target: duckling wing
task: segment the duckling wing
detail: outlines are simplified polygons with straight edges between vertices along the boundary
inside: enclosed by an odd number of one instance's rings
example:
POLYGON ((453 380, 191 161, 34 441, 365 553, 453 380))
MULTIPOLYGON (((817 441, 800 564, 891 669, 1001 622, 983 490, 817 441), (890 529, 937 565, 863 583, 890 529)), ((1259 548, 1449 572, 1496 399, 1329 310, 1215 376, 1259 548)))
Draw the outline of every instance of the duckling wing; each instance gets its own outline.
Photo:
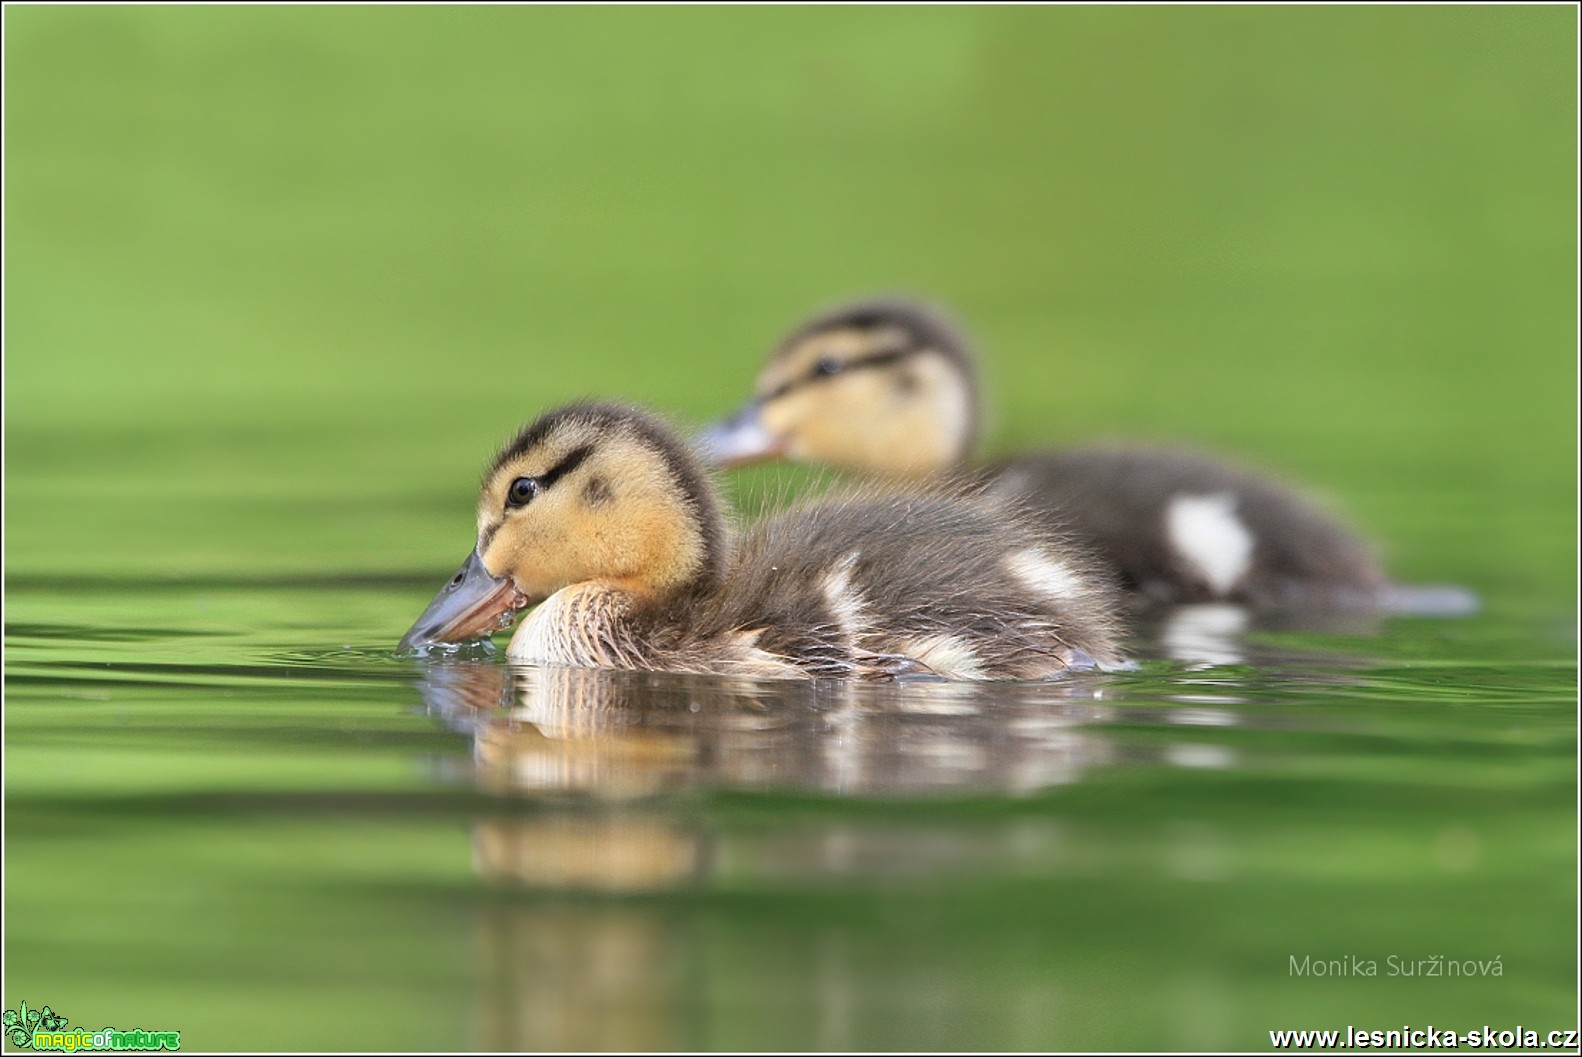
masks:
POLYGON ((1125 586, 1162 602, 1233 600, 1266 607, 1327 601, 1365 603, 1378 596, 1386 581, 1367 543, 1312 500, 1268 477, 1195 453, 1159 449, 1098 448, 1027 455, 998 467, 993 490, 1033 506, 1048 522, 1061 524, 1113 567, 1125 586))
POLYGON ((875 655, 962 678, 1040 677, 1060 671, 1088 657, 1118 661, 1114 590, 1086 553, 1012 504, 986 496, 899 493, 829 499, 765 520, 743 536, 710 620, 720 627, 757 628, 759 648, 804 661, 815 674, 866 674, 875 655))

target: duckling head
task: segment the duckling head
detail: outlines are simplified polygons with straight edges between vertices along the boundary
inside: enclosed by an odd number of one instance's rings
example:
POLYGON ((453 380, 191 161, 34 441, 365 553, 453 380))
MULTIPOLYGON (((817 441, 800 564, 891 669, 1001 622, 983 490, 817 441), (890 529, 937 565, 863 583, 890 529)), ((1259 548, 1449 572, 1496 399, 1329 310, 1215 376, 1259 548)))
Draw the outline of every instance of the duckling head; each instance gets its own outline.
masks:
POLYGON ((979 422, 976 371, 966 342, 951 324, 930 308, 903 299, 873 299, 837 309, 810 320, 783 340, 758 377, 753 398, 729 418, 709 428, 698 441, 705 456, 727 467, 773 457, 817 462, 848 469, 898 476, 929 475, 965 459, 976 442, 979 422))
POLYGON ((724 524, 710 485, 683 443, 658 420, 634 407, 579 403, 547 414, 519 432, 496 456, 483 475, 478 503, 476 548, 402 639, 400 649, 479 638, 509 624, 517 612, 573 584, 594 583, 621 594, 635 607, 659 606, 689 591, 704 590, 717 583, 723 562, 724 524))

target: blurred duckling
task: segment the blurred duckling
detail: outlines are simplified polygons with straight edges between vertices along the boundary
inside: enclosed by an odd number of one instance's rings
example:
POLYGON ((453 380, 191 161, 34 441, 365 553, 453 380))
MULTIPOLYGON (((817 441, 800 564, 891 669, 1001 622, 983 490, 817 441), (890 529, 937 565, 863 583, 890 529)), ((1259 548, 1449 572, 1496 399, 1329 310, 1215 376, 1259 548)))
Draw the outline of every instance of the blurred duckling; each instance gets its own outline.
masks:
MULTIPOLYGON (((974 475, 992 492, 1017 498, 1100 554, 1127 588, 1151 602, 1236 602, 1260 608, 1319 605, 1459 610, 1469 603, 1467 594, 1455 588, 1403 588, 1389 583, 1366 542, 1308 499, 1273 480, 1199 454, 1147 448, 1091 448, 1030 454, 986 467, 974 475)), ((725 466, 774 457, 819 463, 875 475, 910 479, 953 469, 969 457, 978 439, 981 409, 972 349, 953 325, 927 306, 899 299, 875 299, 816 316, 785 337, 758 376, 755 396, 733 416, 705 432, 698 444, 707 457, 725 466)))
POLYGON ((728 532, 714 489, 683 440, 646 412, 623 406, 579 403, 547 414, 521 431, 493 460, 483 478, 478 505, 476 550, 401 640, 402 650, 487 636, 528 606, 537 606, 516 631, 506 652, 513 661, 567 666, 731 674, 752 677, 887 677, 919 673, 966 679, 1037 678, 1120 661, 1114 616, 1116 593, 1083 552, 1006 500, 958 489, 867 490, 817 501, 762 521, 736 536, 728 532))

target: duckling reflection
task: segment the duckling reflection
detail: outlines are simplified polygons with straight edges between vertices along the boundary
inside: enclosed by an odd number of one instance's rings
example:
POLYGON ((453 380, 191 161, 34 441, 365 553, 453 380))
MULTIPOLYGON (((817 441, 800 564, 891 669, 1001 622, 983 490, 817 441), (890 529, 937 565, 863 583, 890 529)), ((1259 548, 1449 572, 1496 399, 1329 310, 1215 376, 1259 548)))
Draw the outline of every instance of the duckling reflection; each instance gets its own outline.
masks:
MULTIPOLYGON (((712 832, 654 795, 700 787, 796 788, 858 794, 977 786, 1015 791, 1063 782, 1109 755, 1102 738, 1075 728, 1106 717, 1097 689, 1041 686, 1035 702, 1002 685, 994 702, 949 683, 913 685, 889 694, 851 684, 756 683, 583 669, 524 668, 471 662, 428 666, 419 685, 431 714, 472 739, 475 782, 502 797, 500 811, 479 817, 473 828, 474 869, 481 878, 502 888, 532 892, 629 895, 717 883, 725 863, 738 878, 948 876, 995 861, 1049 858, 1059 846, 1052 822, 1024 820, 989 828, 832 821, 780 833, 712 832), (534 811, 511 810, 511 795, 531 794, 534 811), (993 723, 980 714, 992 702, 993 723)), ((693 1049, 695 1027, 682 1014, 696 1005, 697 965, 709 937, 646 905, 557 901, 524 904, 502 897, 481 910, 477 930, 480 988, 475 1046, 490 1049, 693 1049)), ((817 1009, 819 1039, 838 1050, 853 1044, 840 1011, 864 1000, 865 982, 841 960, 816 957, 822 945, 786 955, 794 980, 815 979, 798 1001, 817 1009)))
POLYGON ((1203 668, 1244 663, 1247 655, 1244 638, 1249 622, 1249 613, 1245 607, 1223 603, 1206 603, 1172 607, 1161 623, 1158 641, 1166 656, 1191 667, 1203 668))
POLYGON ((702 873, 706 864, 705 843, 699 834, 650 813, 627 813, 612 811, 558 814, 540 818, 491 818, 479 820, 473 834, 475 872, 483 879, 500 885, 620 894, 673 888, 702 873))
POLYGON ((697 941, 676 924, 648 908, 609 906, 529 906, 501 903, 484 908, 476 932, 480 982, 479 1007, 473 1049, 497 1051, 544 1050, 567 1052, 689 1050, 686 1019, 689 963, 696 955, 697 941))
POLYGON ((1368 662, 1365 657, 1308 646, 1275 646, 1265 639, 1252 637, 1269 633, 1372 636, 1380 632, 1385 616, 1377 610, 1256 611, 1244 606, 1227 603, 1198 603, 1139 613, 1136 618, 1139 658, 1155 654, 1183 665, 1188 671, 1255 663, 1275 671, 1292 664, 1299 666, 1318 664, 1347 667, 1368 662))
MULTIPOLYGON (((714 678, 469 662, 429 665, 418 683, 432 714, 471 739, 474 782, 497 796, 473 826, 473 864, 478 877, 502 890, 480 908, 475 939, 479 985, 474 1047, 490 1049, 681 1050, 699 1047, 698 1014, 714 991, 701 983, 719 972, 721 930, 700 927, 690 903, 628 898, 677 890, 750 891, 764 884, 949 886, 988 869, 1052 878, 1089 868, 1105 847, 1094 833, 1038 810, 985 819, 818 811, 796 826, 765 830, 684 809, 691 790, 773 789, 885 798, 944 791, 1019 795, 1068 782, 1124 758, 1102 726, 1119 715, 1104 699, 1109 681, 1027 684, 739 682, 714 678)), ((805 1046, 843 1051, 861 1043, 863 1021, 903 1000, 920 1045, 941 1039, 969 1042, 961 1027, 980 1012, 984 996, 938 995, 933 968, 890 953, 886 941, 853 949, 843 925, 790 930, 768 921, 758 936, 776 951, 757 971, 769 972, 778 1004, 806 1012, 792 1032, 805 1046)), ((1011 1048, 1035 1049, 1047 1042, 1055 1023, 1041 1019, 1002 1041, 1011 1048)), ((1040 980, 996 994, 1011 1009, 1043 1008, 1040 980)), ((894 921, 876 926, 900 938, 913 927, 894 921)))
POLYGON ((478 662, 431 666, 419 685, 431 713, 472 738, 475 781, 495 793, 574 793, 611 803, 686 789, 774 789, 865 796, 952 792, 1026 794, 1075 780, 1084 769, 1110 759, 1108 743, 1094 727, 1110 719, 1102 682, 979 685, 940 681, 888 684, 755 682, 659 673, 614 672, 590 669, 513 667, 478 662))

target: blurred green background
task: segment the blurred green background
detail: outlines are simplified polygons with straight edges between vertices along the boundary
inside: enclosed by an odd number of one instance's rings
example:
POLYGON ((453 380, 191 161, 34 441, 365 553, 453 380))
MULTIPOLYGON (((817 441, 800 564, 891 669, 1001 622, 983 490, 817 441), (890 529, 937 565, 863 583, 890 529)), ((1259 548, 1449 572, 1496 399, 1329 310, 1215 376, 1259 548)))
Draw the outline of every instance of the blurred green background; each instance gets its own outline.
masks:
MULTIPOLYGON (((1396 1019, 1575 1016, 1576 9, 1540 8, 4 8, 7 1004, 54 1002, 75 1024, 186 1028, 187 1047, 484 1045, 477 1008, 514 1010, 530 996, 569 1013, 557 1036, 529 1009, 515 1043, 599 1039, 666 1048, 1259 1045, 1267 1027, 1391 1026, 1396 1019), (1381 633, 1280 643, 1242 666, 1148 667, 1103 688, 1110 719, 1077 727, 1081 781, 1002 798, 966 783, 963 805, 686 786, 641 808, 713 854, 689 888, 629 898, 490 891, 473 860, 479 833, 545 817, 566 806, 551 794, 511 803, 473 789, 472 743, 425 714, 393 640, 471 545, 475 477, 495 444, 544 408, 583 395, 637 398, 688 423, 733 406, 780 333, 806 313, 863 292, 900 291, 950 308, 983 345, 994 400, 988 451, 1120 437, 1191 443, 1288 475, 1329 496, 1375 539, 1402 580, 1468 583, 1487 611, 1474 620, 1397 622, 1381 633), (1503 981, 1292 981, 1287 954, 1505 958, 1503 981), (902 879, 860 867, 808 879, 783 866, 825 839, 835 855, 871 839, 902 879), (605 976, 635 966, 659 981, 641 1002, 613 1003, 605 976), (931 872, 930 848, 962 849, 971 877, 931 872)), ((991 707, 979 742, 943 720, 919 757, 995 761, 991 707)), ((803 713, 790 746, 855 767, 844 744, 803 713)), ((742 762, 731 707, 698 757, 742 762)), ((585 773, 598 743, 547 737, 570 775, 585 773)))
POLYGON ((1399 574, 1569 598, 1575 567, 1575 11, 1523 9, 420 9, 8 9, 5 19, 7 556, 10 569, 215 568, 241 540, 258 568, 442 567, 465 549, 475 473, 493 446, 526 417, 575 395, 627 396, 696 422, 742 396, 767 346, 804 313, 854 294, 891 289, 936 298, 959 314, 987 351, 997 448, 1121 436, 1193 442, 1308 481, 1385 542, 1399 574), (453 494, 448 517, 417 518, 401 498, 453 494), (176 520, 176 496, 212 499, 211 520, 176 520), (288 527, 312 508, 320 537, 306 549, 288 527))

